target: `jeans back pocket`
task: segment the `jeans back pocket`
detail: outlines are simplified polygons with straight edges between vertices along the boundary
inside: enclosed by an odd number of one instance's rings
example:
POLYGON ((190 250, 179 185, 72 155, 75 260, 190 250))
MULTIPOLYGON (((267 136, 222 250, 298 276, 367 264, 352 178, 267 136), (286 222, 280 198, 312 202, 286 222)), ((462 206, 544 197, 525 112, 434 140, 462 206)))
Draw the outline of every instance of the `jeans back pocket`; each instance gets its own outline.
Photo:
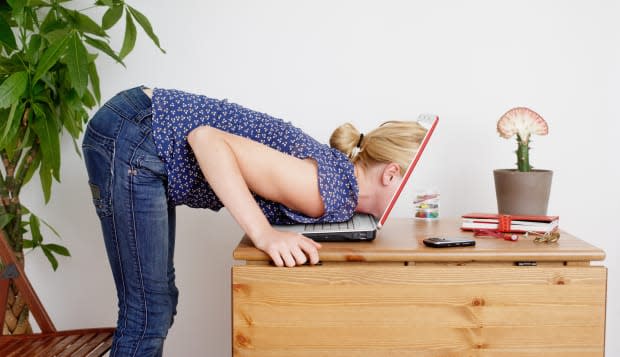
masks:
POLYGON ((94 206, 99 217, 111 216, 112 212, 111 192, 113 176, 114 140, 106 137, 98 133, 90 127, 87 127, 82 145, 82 151, 89 179, 89 184, 92 196, 94 206))

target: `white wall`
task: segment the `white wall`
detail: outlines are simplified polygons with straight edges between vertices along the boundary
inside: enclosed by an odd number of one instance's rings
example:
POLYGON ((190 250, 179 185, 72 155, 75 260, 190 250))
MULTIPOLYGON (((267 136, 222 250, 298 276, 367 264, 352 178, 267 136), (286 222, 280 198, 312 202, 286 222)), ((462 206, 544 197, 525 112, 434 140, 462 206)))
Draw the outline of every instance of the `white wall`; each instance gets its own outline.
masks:
MULTIPOLYGON (((495 132, 496 121, 509 107, 527 105, 540 113, 550 123, 550 136, 535 138, 531 154, 533 166, 555 170, 549 213, 560 215, 562 228, 606 250, 609 273, 607 321, 607 356, 620 355, 619 328, 620 273, 617 226, 620 196, 616 136, 620 128, 618 98, 620 91, 620 6, 613 0, 571 1, 494 1, 490 0, 386 1, 250 1, 198 0, 156 1, 129 1, 149 17, 168 54, 162 55, 142 35, 135 51, 127 60, 127 70, 102 57, 99 64, 103 95, 108 98, 118 91, 139 84, 183 89, 223 98, 290 120, 324 142, 334 126, 344 121, 353 121, 366 131, 385 119, 413 119, 421 112, 437 112, 441 117, 440 126, 414 177, 413 186, 439 186, 442 194, 442 217, 455 217, 467 211, 495 211, 492 169, 513 166, 515 142, 502 139, 495 132)), ((43 207, 37 185, 27 188, 25 203, 58 229, 74 257, 62 259, 59 272, 52 272, 40 251, 27 255, 29 273, 59 328, 73 328, 115 323, 115 294, 94 209, 91 205, 84 167, 68 139, 64 144, 62 183, 54 187, 52 203, 43 207)), ((230 281, 231 253, 242 233, 227 214, 179 208, 176 263, 181 294, 179 315, 166 344, 167 356, 195 356, 199 350, 210 356, 230 355, 230 281)), ((411 189, 395 213, 400 216, 411 217, 411 189)), ((114 38, 117 49, 122 39, 114 38)))

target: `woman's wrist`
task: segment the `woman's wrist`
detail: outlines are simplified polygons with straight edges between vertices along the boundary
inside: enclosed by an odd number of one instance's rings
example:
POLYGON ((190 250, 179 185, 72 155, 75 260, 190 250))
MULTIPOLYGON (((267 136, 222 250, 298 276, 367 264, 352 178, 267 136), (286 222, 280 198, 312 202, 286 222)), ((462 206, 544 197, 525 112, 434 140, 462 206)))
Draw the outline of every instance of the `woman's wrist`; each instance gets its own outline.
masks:
POLYGON ((267 240, 267 237, 269 237, 270 233, 274 229, 268 223, 267 225, 257 226, 258 225, 253 226, 246 232, 249 237, 255 246, 260 249, 264 246, 267 240))

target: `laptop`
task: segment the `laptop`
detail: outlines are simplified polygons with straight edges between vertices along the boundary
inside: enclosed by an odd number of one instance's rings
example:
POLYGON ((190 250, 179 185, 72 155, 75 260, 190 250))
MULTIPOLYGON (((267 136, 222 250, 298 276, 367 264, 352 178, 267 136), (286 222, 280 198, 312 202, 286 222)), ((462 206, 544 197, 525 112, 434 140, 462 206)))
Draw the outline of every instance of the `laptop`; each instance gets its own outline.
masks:
POLYGON ((357 213, 349 220, 344 222, 328 223, 293 224, 291 225, 273 225, 274 228, 283 231, 290 231, 300 233, 316 241, 322 242, 337 241, 370 241, 374 239, 378 230, 384 225, 388 217, 420 158, 429 140, 433 133, 438 122, 438 116, 428 114, 424 114, 419 116, 417 120, 427 131, 400 184, 380 218, 378 219, 369 214, 357 213))

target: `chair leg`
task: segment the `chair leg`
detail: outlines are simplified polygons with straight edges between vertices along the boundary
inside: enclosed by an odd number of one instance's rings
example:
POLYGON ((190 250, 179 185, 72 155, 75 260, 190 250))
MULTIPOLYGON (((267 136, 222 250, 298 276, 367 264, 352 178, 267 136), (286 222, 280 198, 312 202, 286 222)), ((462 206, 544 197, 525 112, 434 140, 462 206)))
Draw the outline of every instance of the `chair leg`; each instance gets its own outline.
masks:
MULTIPOLYGON (((10 280, 8 279, 0 278, 0 322, 3 326, 6 315, 6 308, 8 300, 8 296, 10 280)), ((1 330, 0 334, 2 334, 1 330)))

